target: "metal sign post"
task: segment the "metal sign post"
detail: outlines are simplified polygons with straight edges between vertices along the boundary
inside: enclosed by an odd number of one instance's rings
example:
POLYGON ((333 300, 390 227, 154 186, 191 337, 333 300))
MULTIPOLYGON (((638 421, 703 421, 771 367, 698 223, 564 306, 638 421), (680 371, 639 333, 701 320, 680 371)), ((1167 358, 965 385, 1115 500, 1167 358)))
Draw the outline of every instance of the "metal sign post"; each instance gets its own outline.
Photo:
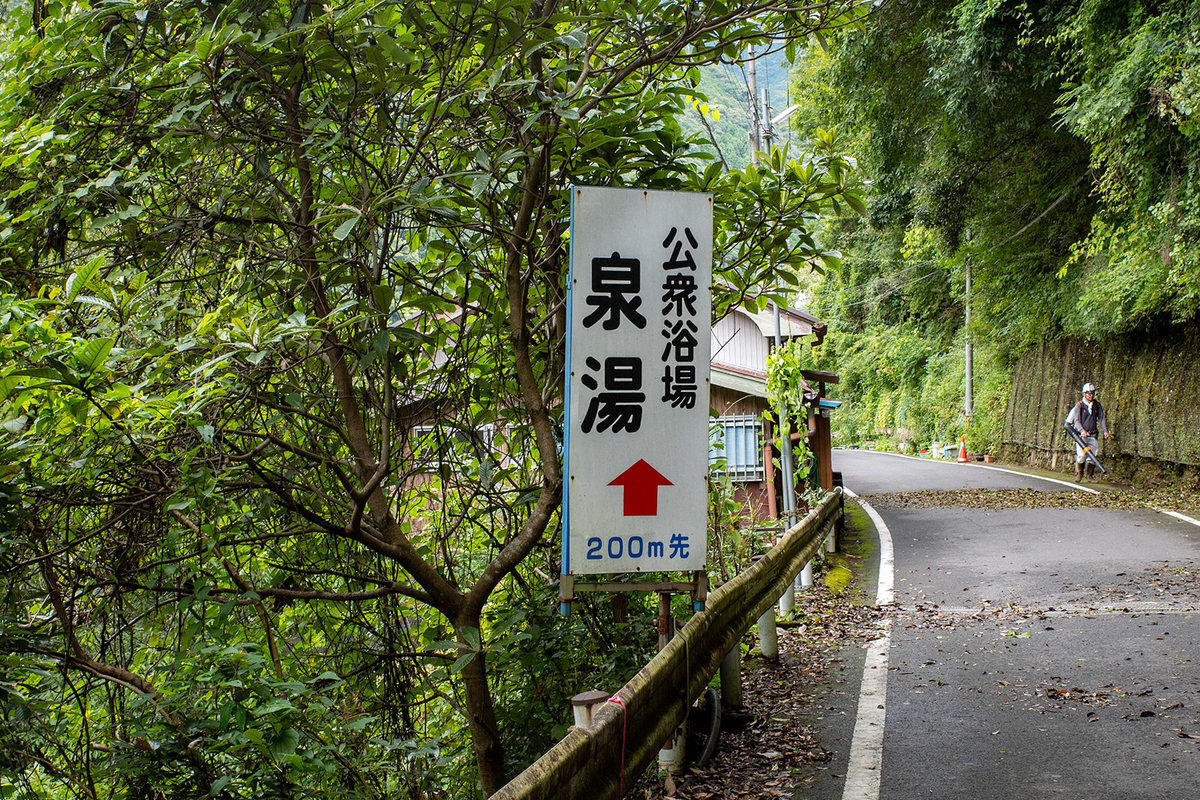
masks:
MULTIPOLYGON (((562 598, 567 604, 582 587, 573 577, 592 574, 664 572, 694 572, 705 568, 708 461, 709 374, 713 229, 712 198, 710 194, 585 187, 572 188, 571 265, 568 289, 569 324, 566 397, 562 598)), ((679 586, 700 589, 698 580, 679 586)), ((619 590, 610 582, 607 591, 619 590)))

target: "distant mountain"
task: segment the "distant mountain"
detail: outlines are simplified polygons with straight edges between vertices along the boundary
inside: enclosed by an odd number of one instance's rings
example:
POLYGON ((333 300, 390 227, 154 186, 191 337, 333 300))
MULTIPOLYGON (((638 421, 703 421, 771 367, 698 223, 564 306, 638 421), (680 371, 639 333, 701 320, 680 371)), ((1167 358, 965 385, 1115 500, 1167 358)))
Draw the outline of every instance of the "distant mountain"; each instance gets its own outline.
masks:
MULTIPOLYGON (((749 144, 750 112, 747 85, 748 65, 715 65, 702 69, 699 90, 708 96, 709 113, 706 119, 717 146, 731 168, 743 168, 749 161, 749 144), (719 111, 719 120, 712 119, 712 109, 719 111)), ((761 57, 757 63, 757 81, 761 97, 762 88, 768 89, 773 117, 789 105, 788 89, 790 65, 784 60, 782 53, 761 57)), ((686 133, 705 132, 698 110, 684 115, 681 124, 686 133)), ((776 129, 777 142, 787 140, 788 130, 786 125, 776 129)), ((717 150, 708 148, 715 156, 717 150)))

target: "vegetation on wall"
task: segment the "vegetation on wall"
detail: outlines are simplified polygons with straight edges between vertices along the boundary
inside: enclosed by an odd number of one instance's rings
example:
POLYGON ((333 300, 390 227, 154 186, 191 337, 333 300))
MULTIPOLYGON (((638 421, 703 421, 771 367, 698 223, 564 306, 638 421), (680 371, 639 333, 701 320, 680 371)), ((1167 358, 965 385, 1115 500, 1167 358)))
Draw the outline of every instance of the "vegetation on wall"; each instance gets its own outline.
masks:
POLYGON ((1072 405, 1078 401, 1081 382, 1090 381, 1098 387, 1097 395, 1106 410, 1111 438, 1104 441, 1102 452, 1106 466, 1115 477, 1146 485, 1172 479, 1193 486, 1200 477, 1200 413, 1192 399, 1200 390, 1200 329, 1194 324, 1158 336, 1107 343, 1103 346, 1074 337, 1026 351, 1013 369, 1012 401, 1004 425, 1004 443, 1022 449, 1021 457, 1041 463, 1070 463, 1063 455, 1074 450, 1060 425, 1072 405))
POLYGON ((864 26, 808 50, 796 72, 794 96, 806 99, 796 123, 806 136, 834 125, 872 184, 867 217, 824 226, 825 244, 844 253, 842 268, 816 287, 811 305, 831 326, 821 358, 843 374, 836 393, 848 401, 835 422, 845 442, 913 437, 920 444, 959 436, 963 432, 965 276, 970 265, 975 413, 968 448, 996 452, 1012 366, 1024 347, 1072 335, 1102 342, 1177 328, 1195 319, 1200 308, 1200 147, 1193 100, 1200 61, 1200 4, 1194 1, 1085 0, 1067 3, 984 0, 898 0, 881 5, 864 26))

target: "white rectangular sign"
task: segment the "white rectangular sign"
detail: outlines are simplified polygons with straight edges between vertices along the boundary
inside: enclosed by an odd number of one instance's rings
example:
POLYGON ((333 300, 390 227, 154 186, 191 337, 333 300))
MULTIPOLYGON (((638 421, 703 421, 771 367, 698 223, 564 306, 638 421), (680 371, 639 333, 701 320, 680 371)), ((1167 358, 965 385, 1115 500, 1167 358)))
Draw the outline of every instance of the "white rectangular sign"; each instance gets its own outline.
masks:
POLYGON ((622 572, 687 571, 702 569, 706 561, 709 398, 713 212, 710 194, 587 187, 572 188, 567 387, 563 571, 573 575, 622 572))

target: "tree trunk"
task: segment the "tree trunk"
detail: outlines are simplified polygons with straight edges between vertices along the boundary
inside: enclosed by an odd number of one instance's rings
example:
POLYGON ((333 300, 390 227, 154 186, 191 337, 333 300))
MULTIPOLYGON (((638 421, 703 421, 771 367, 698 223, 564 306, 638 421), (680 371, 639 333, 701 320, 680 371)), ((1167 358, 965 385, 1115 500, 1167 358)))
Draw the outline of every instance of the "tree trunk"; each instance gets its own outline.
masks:
MULTIPOLYGON (((464 684, 466 709, 483 796, 488 798, 504 784, 504 753, 495 713, 495 709, 488 683, 485 653, 479 653, 463 669, 461 675, 464 684)), ((479 619, 456 622, 455 629, 460 641, 465 641, 462 635, 462 629, 469 626, 479 630, 479 619)))

